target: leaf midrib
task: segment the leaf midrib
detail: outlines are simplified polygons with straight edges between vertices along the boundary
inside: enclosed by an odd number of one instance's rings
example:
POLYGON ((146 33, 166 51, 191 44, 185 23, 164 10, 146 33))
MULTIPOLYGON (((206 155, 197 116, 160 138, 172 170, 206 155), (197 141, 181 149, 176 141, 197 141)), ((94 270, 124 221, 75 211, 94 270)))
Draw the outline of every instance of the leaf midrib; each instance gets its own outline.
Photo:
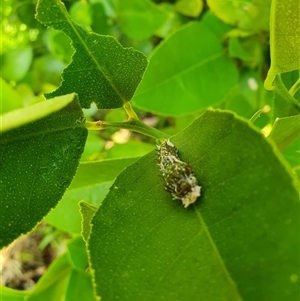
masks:
POLYGON ((157 89, 167 83, 177 78, 177 77, 181 77, 186 74, 196 69, 201 67, 210 62, 224 55, 224 53, 223 51, 215 54, 199 62, 198 63, 183 69, 176 73, 173 73, 173 75, 169 77, 168 77, 162 81, 159 82, 140 93, 137 91, 136 95, 137 97, 149 92, 150 91, 157 89))
MULTIPOLYGON (((120 93, 119 91, 113 83, 106 74, 93 55, 92 52, 90 52, 88 47, 85 42, 82 38, 79 32, 78 32, 74 23, 69 17, 69 16, 63 6, 57 2, 57 6, 58 5, 60 10, 65 17, 68 23, 75 34, 84 47, 84 48, 95 64, 98 70, 101 72, 105 79, 113 89, 119 97, 123 103, 126 103, 126 101, 120 93)), ((87 31, 87 35, 86 40, 93 34, 96 36, 98 36, 94 33, 88 33, 87 31)), ((69 37, 72 41, 73 45, 75 43, 70 36, 69 37)), ((75 46, 74 45, 75 52, 77 51, 75 46)), ((114 43, 118 43, 116 39, 114 43)), ((114 39, 113 37, 110 38, 114 39)), ((65 31, 64 34, 66 34, 65 31)))
POLYGON ((215 254, 215 258, 217 258, 219 265, 223 271, 223 272, 226 277, 228 281, 235 290, 236 294, 236 300, 238 300, 242 301, 242 299, 238 291, 238 289, 235 283, 232 279, 229 272, 226 267, 224 262, 219 252, 217 247, 214 242, 212 236, 211 236, 206 224, 204 221, 200 212, 198 208, 198 211, 195 205, 194 206, 193 204, 196 215, 198 218, 200 225, 201 223, 202 228, 206 235, 215 254))

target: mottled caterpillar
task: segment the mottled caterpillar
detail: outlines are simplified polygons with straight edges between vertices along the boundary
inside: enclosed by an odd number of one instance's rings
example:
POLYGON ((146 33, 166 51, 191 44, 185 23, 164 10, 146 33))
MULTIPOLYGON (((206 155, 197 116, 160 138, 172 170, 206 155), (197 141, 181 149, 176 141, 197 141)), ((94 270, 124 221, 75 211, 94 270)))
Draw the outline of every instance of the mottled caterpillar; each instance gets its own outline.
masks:
POLYGON ((178 155, 178 151, 176 147, 168 140, 164 140, 162 144, 157 146, 159 166, 160 168, 161 174, 165 182, 165 188, 173 197, 173 199, 181 199, 185 208, 191 204, 195 202, 200 195, 201 188, 198 184, 195 174, 191 166, 187 163, 181 161, 178 155))

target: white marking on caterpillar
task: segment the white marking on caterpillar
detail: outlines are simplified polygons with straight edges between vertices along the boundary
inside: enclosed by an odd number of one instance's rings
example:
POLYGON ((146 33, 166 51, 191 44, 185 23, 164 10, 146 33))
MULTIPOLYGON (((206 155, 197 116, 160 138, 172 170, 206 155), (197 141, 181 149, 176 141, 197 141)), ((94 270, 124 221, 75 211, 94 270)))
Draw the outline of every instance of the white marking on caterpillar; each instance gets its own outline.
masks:
POLYGON ((195 174, 192 168, 188 163, 181 161, 178 155, 178 150, 169 140, 165 140, 161 145, 157 145, 158 157, 160 170, 162 176, 165 181, 165 189, 170 192, 174 199, 181 199, 185 208, 191 204, 195 202, 200 195, 201 188, 198 184, 195 174))

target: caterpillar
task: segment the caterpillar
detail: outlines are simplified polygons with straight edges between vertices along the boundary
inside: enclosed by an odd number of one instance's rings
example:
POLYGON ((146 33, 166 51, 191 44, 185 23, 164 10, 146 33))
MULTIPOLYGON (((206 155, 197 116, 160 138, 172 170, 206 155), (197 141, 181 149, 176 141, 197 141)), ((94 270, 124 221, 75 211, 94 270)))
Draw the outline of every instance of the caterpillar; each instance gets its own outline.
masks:
POLYGON ((180 199, 182 202, 185 208, 194 203, 200 195, 201 188, 198 184, 198 182, 194 172, 191 166, 187 163, 180 160, 178 153, 178 149, 168 140, 163 141, 160 145, 157 145, 158 159, 161 175, 165 182, 165 188, 173 197, 173 199, 180 199))

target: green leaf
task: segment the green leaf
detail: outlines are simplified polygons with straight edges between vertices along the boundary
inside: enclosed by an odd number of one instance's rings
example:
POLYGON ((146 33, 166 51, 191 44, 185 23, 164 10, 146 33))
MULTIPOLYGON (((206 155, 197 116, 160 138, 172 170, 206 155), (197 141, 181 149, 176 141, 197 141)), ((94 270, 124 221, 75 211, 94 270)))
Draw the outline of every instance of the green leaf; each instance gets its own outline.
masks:
POLYGON ((85 108, 89 108, 91 103, 95 102, 99 109, 104 109, 117 108, 123 106, 125 102, 130 101, 142 77, 147 65, 147 59, 143 54, 130 48, 123 48, 114 37, 100 35, 92 32, 88 33, 82 28, 74 23, 70 18, 62 2, 58 0, 39 0, 37 8, 37 19, 42 23, 55 29, 63 31, 71 40, 75 51, 71 64, 66 68, 62 74, 63 81, 60 87, 51 93, 45 95, 49 98, 74 92, 78 94, 81 106, 85 108))
POLYGON ((23 101, 21 97, 16 90, 13 89, 6 81, 1 78, 0 79, 0 83, 2 91, 1 90, 0 101, 0 114, 2 114, 8 112, 12 110, 15 110, 23 107, 23 101))
MULTIPOLYGON (((259 127, 263 127, 270 122, 269 119, 270 118, 267 114, 267 109, 272 105, 272 101, 273 93, 265 90, 263 86, 263 82, 259 73, 245 68, 242 72, 241 70, 239 76, 239 83, 238 88, 235 95, 231 98, 225 101, 225 103, 221 104, 223 108, 226 108, 226 110, 234 111, 238 115, 247 119, 250 119, 258 110, 258 108, 266 108, 260 113, 259 117, 255 121, 255 125, 259 127)), ((269 110, 269 115, 271 115, 271 110, 269 110)))
POLYGON ((10 112, 1 116, 0 123, 2 125, 0 147, 1 158, 0 163, 0 196, 0 214, 1 222, 0 247, 7 245, 19 236, 31 230, 58 202, 74 177, 84 145, 88 131, 83 126, 84 118, 75 94, 60 97, 20 110, 10 112))
POLYGON ((1 297, 3 301, 23 301, 27 300, 26 297, 27 297, 29 293, 28 291, 24 291, 16 290, 9 288, 5 286, 0 286, 1 297))
POLYGON ((83 27, 83 28, 87 28, 91 25, 92 21, 90 4, 85 2, 74 2, 70 8, 69 10, 72 20, 77 24, 83 27))
POLYGON ((81 221, 78 204, 80 201, 84 199, 98 207, 101 203, 105 196, 109 190, 110 186, 112 185, 112 181, 103 183, 93 184, 76 189, 70 188, 65 194, 57 206, 45 217, 44 221, 60 229, 60 230, 68 232, 72 234, 80 234, 81 230, 81 221))
POLYGON ((70 102, 74 101, 75 95, 71 94, 40 103, 33 106, 22 109, 9 112, 0 116, 1 132, 3 133, 8 132, 15 129, 23 126, 27 124, 46 117, 51 114, 56 112, 62 109, 67 106, 70 102))
POLYGON ((93 289, 91 275, 82 271, 72 270, 69 282, 64 301, 77 301, 81 300, 88 301, 96 301, 96 299, 93 294, 93 289))
POLYGON ((274 123, 272 131, 269 137, 270 138, 277 144, 279 150, 283 150, 294 140, 300 135, 300 115, 295 115, 297 116, 293 116, 281 118, 277 118, 274 123))
POLYGON ((158 30, 168 19, 168 14, 157 5, 151 1, 147 0, 133 0, 129 1, 117 0, 116 10, 118 23, 125 34, 131 38, 139 40, 146 39, 152 36, 156 30, 158 30))
POLYGON ((112 29, 110 26, 110 20, 107 15, 104 8, 104 4, 102 3, 97 2, 93 4, 92 3, 91 9, 92 21, 91 28, 92 28, 94 32, 96 32, 100 34, 107 34, 112 35, 112 29))
MULTIPOLYGON (((43 37, 45 41, 45 43, 50 52, 53 56, 66 64, 66 65, 70 63, 71 61, 72 56, 73 52, 72 48, 70 44, 70 39, 65 35, 61 32, 50 28, 45 32, 43 37)), ((47 70, 52 70, 53 72, 53 66, 48 66, 47 70)), ((45 60, 46 68, 47 66, 47 61, 45 60)), ((45 66, 41 66, 40 69, 43 67, 45 68, 45 66)), ((43 56, 46 57, 48 56, 43 56)))
POLYGON ((284 157, 290 164, 293 169, 294 173, 300 177, 300 127, 300 115, 295 115, 297 116, 293 116, 281 118, 276 118, 271 132, 268 138, 274 141, 284 157))
POLYGON ((26 301, 38 301, 42 300, 53 301, 61 300, 64 294, 65 294, 66 286, 68 282, 69 275, 71 271, 71 268, 69 264, 68 258, 66 254, 65 254, 55 259, 47 270, 45 274, 39 280, 37 284, 32 291, 26 301))
POLYGON ((270 34, 271 60, 271 65, 265 83, 266 89, 273 90, 273 82, 276 75, 298 69, 300 69, 300 57, 299 53, 300 45, 300 17, 299 19, 300 4, 300 0, 273 0, 271 8, 270 34))
POLYGON ((101 203, 108 191, 114 179, 123 169, 137 160, 137 158, 130 158, 126 159, 107 160, 82 163, 79 166, 78 171, 70 187, 54 210, 49 213, 45 219, 45 221, 64 231, 74 234, 81 234, 81 218, 78 205, 79 201, 84 200, 89 203, 98 207, 101 203))
POLYGON ((82 220, 82 233, 81 233, 83 238, 86 243, 88 242, 89 235, 90 233, 91 225, 90 223, 92 218, 97 210, 97 207, 90 204, 84 201, 81 201, 79 204, 80 208, 80 212, 82 220))
POLYGON ((250 33, 254 33, 269 29, 269 16, 271 0, 257 0, 255 1, 251 0, 243 1, 239 0, 235 1, 223 1, 207 0, 207 3, 211 11, 219 18, 226 23, 236 26, 241 29, 250 33))
POLYGON ((125 158, 123 159, 111 159, 99 161, 91 162, 85 162, 80 164, 79 167, 78 172, 71 185, 70 189, 78 189, 82 187, 97 184, 104 182, 108 182, 114 180, 117 175, 124 169, 131 164, 135 162, 139 158, 125 158))
POLYGON ((92 161, 98 160, 97 159, 97 158, 101 158, 101 152, 104 148, 105 144, 105 141, 99 137, 99 133, 95 131, 89 131, 89 132, 85 146, 84 152, 81 158, 81 162, 92 161))
POLYGON ((249 61, 253 60, 253 54, 243 48, 243 46, 240 40, 236 37, 230 37, 229 42, 229 52, 230 56, 238 58, 244 61, 249 61))
MULTIPOLYGON (((54 88, 53 86, 47 87, 45 91, 45 83, 49 83, 56 86, 60 83, 60 74, 65 69, 65 65, 60 59, 63 59, 63 56, 59 59, 57 58, 50 54, 46 54, 42 56, 35 59, 33 66, 32 75, 30 85, 35 89, 42 92, 47 91, 54 88)), ((56 52, 52 48, 51 51, 56 52)), ((60 44, 61 48, 64 45, 60 44)), ((54 55, 58 55, 55 52, 54 55)), ((56 45, 51 45, 54 46, 56 45)))
POLYGON ((151 151, 154 149, 154 145, 152 144, 139 141, 128 141, 127 143, 119 144, 115 143, 106 153, 106 158, 135 157, 137 157, 142 156, 151 151))
POLYGON ((176 32, 158 46, 151 57, 149 66, 146 72, 143 80, 137 91, 133 100, 136 106, 145 110, 164 115, 175 116, 192 113, 223 100, 230 92, 237 83, 237 71, 233 63, 226 56, 219 38, 214 34, 202 23, 193 22, 184 27, 176 32))
POLYGON ((202 187, 202 195, 193 207, 183 208, 181 201, 173 200, 170 194, 164 190, 164 184, 161 178, 154 150, 132 165, 119 175, 109 193, 93 218, 89 244, 90 259, 97 293, 104 300, 112 300, 118 298, 122 300, 198 300, 200 295, 202 300, 254 300, 290 301, 296 300, 299 294, 299 194, 286 165, 279 159, 276 151, 260 133, 247 123, 230 113, 218 111, 206 111, 201 117, 171 140, 178 147, 181 160, 188 162, 194 169, 199 182, 202 187))
POLYGON ((234 28, 233 27, 229 25, 224 23, 219 19, 209 10, 208 10, 203 17, 203 24, 211 30, 219 39, 223 39, 225 34, 232 30, 234 28))
POLYGON ((178 0, 175 4, 175 9, 180 13, 187 16, 192 17, 198 17, 202 11, 203 7, 203 1, 201 0, 178 0))
POLYGON ((33 55, 33 53, 31 47, 23 47, 25 48, 21 48, 13 49, 1 55, 1 77, 8 81, 19 81, 25 76, 29 69, 32 61, 33 55))
POLYGON ((283 150, 282 154, 284 157, 289 163, 292 168, 292 170, 296 176, 298 176, 299 181, 300 179, 300 136, 298 136, 288 147, 283 150))
POLYGON ((81 271, 85 271, 86 267, 87 269, 88 261, 85 243, 80 235, 68 243, 68 252, 67 252, 69 260, 71 264, 72 268, 81 271))
POLYGON ((293 97, 289 91, 293 85, 299 78, 299 70, 295 70, 290 72, 279 75, 277 75, 274 81, 274 93, 272 90, 273 96, 273 101, 272 105, 273 115, 273 122, 276 118, 283 117, 292 116, 296 115, 300 113, 300 104, 297 104, 297 101, 299 101, 299 96, 300 94, 296 93, 293 97))

